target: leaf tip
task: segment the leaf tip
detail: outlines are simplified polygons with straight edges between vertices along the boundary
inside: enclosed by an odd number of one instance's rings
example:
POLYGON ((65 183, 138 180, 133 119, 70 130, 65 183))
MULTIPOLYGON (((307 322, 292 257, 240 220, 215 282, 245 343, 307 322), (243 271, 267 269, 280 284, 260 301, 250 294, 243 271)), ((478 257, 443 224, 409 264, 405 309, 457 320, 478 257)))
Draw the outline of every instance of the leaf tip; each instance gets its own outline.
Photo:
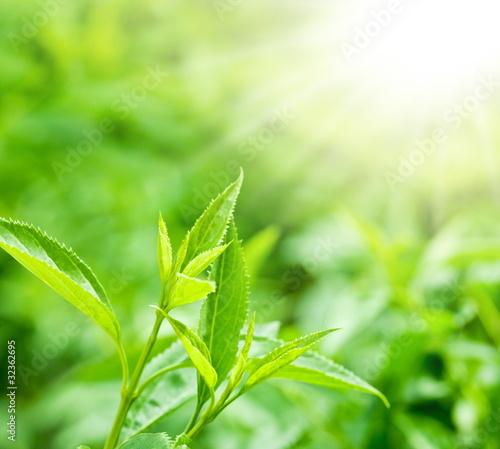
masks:
POLYGON ((377 397, 378 396, 386 407, 388 409, 392 408, 391 407, 391 405, 389 401, 385 395, 383 393, 379 392, 378 393, 377 397))
POLYGON ((238 181, 242 182, 244 179, 244 171, 243 167, 240 167, 239 178, 238 176, 238 181))

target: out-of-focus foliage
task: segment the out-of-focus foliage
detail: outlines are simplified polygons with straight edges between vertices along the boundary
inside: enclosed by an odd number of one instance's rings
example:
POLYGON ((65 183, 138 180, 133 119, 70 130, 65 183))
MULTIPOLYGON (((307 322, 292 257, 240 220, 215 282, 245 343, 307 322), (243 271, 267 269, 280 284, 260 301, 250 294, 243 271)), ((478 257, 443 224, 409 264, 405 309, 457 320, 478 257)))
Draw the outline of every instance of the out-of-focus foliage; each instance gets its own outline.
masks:
MULTIPOLYGON (((151 305, 158 296, 155 222, 161 208, 175 247, 209 200, 245 167, 246 183, 241 193, 237 225, 248 244, 248 265, 259 277, 250 300, 259 322, 285 320, 280 337, 287 340, 323 327, 342 328, 321 349, 384 392, 393 406, 388 410, 375 398, 351 392, 338 394, 324 388, 279 381, 258 387, 220 416, 220 420, 200 436, 199 447, 224 449, 417 448, 497 449, 500 445, 500 244, 497 184, 479 171, 494 168, 497 154, 477 156, 475 139, 467 127, 448 142, 452 151, 425 162, 421 170, 394 189, 387 183, 384 170, 398 165, 398 148, 412 146, 415 137, 402 120, 382 126, 376 105, 356 95, 357 85, 339 84, 327 76, 335 67, 313 64, 318 46, 329 51, 336 43, 308 39, 322 5, 284 8, 282 2, 242 2, 221 18, 211 1, 130 0, 65 2, 4 0, 0 4, 0 215, 36 223, 80 254, 102 280, 127 335, 139 335, 143 340, 126 341, 128 351, 138 353, 151 323, 151 305)), ((41 441, 52 449, 102 445, 117 406, 120 371, 109 340, 7 256, 0 253, 0 327, 2 368, 7 339, 16 339, 18 355, 19 449, 30 448, 41 441)), ((177 434, 192 411, 192 403, 182 407, 178 420, 169 419, 153 430, 177 434)), ((158 348, 167 346, 174 336, 164 333, 158 348)), ((193 307, 182 320, 198 316, 193 307)))

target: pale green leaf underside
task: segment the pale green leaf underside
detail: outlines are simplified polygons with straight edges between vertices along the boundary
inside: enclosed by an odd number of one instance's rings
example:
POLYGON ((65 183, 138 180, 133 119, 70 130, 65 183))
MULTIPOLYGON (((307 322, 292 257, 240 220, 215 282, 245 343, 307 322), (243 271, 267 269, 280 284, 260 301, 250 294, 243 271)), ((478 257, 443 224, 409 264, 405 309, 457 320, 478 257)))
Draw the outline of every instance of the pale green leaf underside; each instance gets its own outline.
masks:
POLYGON ((119 449, 172 449, 171 441, 167 434, 161 433, 155 433, 153 434, 141 434, 124 443, 124 444, 119 447, 119 449))
POLYGON ((158 249, 158 257, 159 261, 160 275, 162 282, 166 282, 168 280, 172 270, 172 266, 173 262, 172 257, 172 248, 167 229, 167 228, 165 223, 160 213, 159 222, 158 249))
MULTIPOLYGON (((332 388, 355 390, 375 395, 379 397, 385 405, 389 405, 387 399, 381 392, 353 373, 344 367, 321 355, 311 350, 303 355, 290 365, 274 373, 272 377, 300 381, 332 388)), ((257 337, 252 344, 251 356, 260 358, 271 349, 283 344, 283 341, 272 338, 262 337, 257 337)), ((253 363, 250 369, 252 369, 258 361, 253 363)))
POLYGON ((215 199, 211 203, 196 222, 189 234, 189 241, 186 256, 186 261, 189 262, 197 255, 218 245, 224 235, 229 220, 232 214, 241 186, 243 179, 243 171, 237 180, 229 186, 215 199))
POLYGON ((211 389, 213 389, 217 382, 217 373, 211 364, 209 351, 204 342, 194 332, 181 322, 169 317, 168 318, 169 321, 180 340, 193 363, 204 380, 211 389))
POLYGON ((201 300, 205 298, 216 289, 216 284, 211 281, 189 277, 183 274, 178 274, 177 278, 178 278, 171 301, 167 306, 167 310, 171 310, 172 308, 191 303, 201 300))
MULTIPOLYGON (((121 436, 121 441, 130 438, 139 433, 147 430, 157 423, 160 422, 180 407, 196 396, 196 377, 194 369, 180 369, 166 374, 149 384, 140 396, 133 403, 127 417, 121 436)), ((163 368, 177 365, 187 360, 186 352, 181 342, 177 341, 149 362, 146 366, 142 380, 148 379, 163 368)))
MULTIPOLYGON (((248 286, 246 270, 241 247, 234 222, 231 220, 225 239, 225 244, 232 242, 220 257, 214 263, 210 277, 218 286, 217 290, 206 299, 202 307, 200 319, 200 336, 206 344, 210 352, 212 364, 217 372, 219 379, 219 384, 224 380, 236 362, 240 335, 246 319, 248 307, 248 286)), ((200 395, 202 400, 206 400, 206 394, 203 390, 203 386, 200 386, 200 395)))
POLYGON ((329 363, 322 366, 322 370, 310 368, 302 365, 307 364, 307 358, 297 364, 287 366, 276 372, 272 377, 299 381, 332 388, 357 390, 378 396, 388 408, 390 406, 388 401, 384 395, 376 389, 368 384, 340 365, 334 363, 325 359, 329 363), (296 366, 299 364, 303 366, 296 366))
POLYGON ((244 392, 260 384, 268 379, 285 366, 289 365, 311 348, 322 339, 337 329, 330 329, 302 337, 288 343, 283 344, 252 365, 251 373, 244 386, 244 392))
POLYGON ((94 321, 110 335, 118 343, 120 336, 120 326, 111 308, 103 288, 89 267, 70 250, 42 232, 27 224, 0 218, 0 246, 21 264, 94 321))

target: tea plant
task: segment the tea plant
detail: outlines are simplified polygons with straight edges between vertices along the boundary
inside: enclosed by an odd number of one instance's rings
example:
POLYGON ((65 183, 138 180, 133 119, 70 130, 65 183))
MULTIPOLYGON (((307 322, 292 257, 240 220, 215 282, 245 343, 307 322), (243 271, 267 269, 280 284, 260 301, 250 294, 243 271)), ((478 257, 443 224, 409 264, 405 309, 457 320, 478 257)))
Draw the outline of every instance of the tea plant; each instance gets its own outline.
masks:
POLYGON ((255 315, 249 317, 248 284, 242 247, 233 218, 233 211, 242 181, 242 175, 211 203, 187 234, 174 255, 165 223, 160 215, 159 223, 158 256, 161 285, 159 304, 152 306, 156 318, 152 330, 133 371, 129 371, 127 355, 121 341, 121 327, 103 288, 91 270, 71 250, 32 226, 12 220, 0 219, 0 246, 20 263, 93 320, 108 334, 116 346, 123 373, 120 404, 104 449, 146 449, 193 448, 192 440, 228 406, 245 393, 271 378, 290 379, 328 387, 358 390, 377 395, 388 405, 383 394, 341 366, 316 353, 306 351, 337 329, 328 329, 299 338, 291 342, 284 342, 267 333, 264 327, 256 326, 255 315), (143 433, 194 398, 195 402, 193 414, 183 433, 173 438, 163 433, 143 433), (172 316, 173 309, 204 299, 196 332, 172 316), (151 360, 151 355, 161 326, 166 320, 179 339, 151 360), (194 370, 198 380, 188 374, 194 370), (208 276, 202 274, 210 268, 208 276))

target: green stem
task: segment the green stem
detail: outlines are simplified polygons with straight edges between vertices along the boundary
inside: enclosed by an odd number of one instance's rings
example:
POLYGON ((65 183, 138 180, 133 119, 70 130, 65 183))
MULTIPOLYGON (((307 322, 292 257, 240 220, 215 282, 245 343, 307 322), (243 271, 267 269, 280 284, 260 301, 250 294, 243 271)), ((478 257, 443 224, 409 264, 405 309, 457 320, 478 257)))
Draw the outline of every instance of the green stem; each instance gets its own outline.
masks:
POLYGON ((193 438, 207 425, 214 421, 217 416, 228 406, 241 395, 241 393, 235 394, 232 398, 228 399, 233 389, 227 388, 223 393, 218 402, 214 406, 214 397, 212 397, 212 401, 210 406, 202 416, 197 424, 193 427, 188 426, 187 430, 184 432, 188 437, 193 438))
MULTIPOLYGON (((208 424, 213 421, 213 411, 210 406, 202 416, 198 422, 192 429, 187 432, 185 432, 188 437, 193 438, 208 424)), ((196 415, 197 416, 196 412, 193 416, 194 419, 196 415)), ((212 406, 213 408, 213 403, 212 406)))
POLYGON ((226 408, 232 403, 239 398, 242 394, 241 392, 237 394, 236 394, 232 397, 226 402, 222 404, 219 408, 216 409, 212 415, 211 420, 212 421, 226 408))
POLYGON ((187 435, 195 425, 196 421, 198 418, 202 408, 203 404, 201 404, 198 400, 196 408, 186 428, 183 433, 187 435))
POLYGON ((186 433, 187 436, 192 439, 209 423, 206 419, 202 418, 188 433, 186 433))
POLYGON ((121 343, 117 343, 117 347, 119 355, 122 368, 122 378, 121 397, 125 396, 126 393, 129 376, 129 369, 128 364, 127 357, 122 344, 121 343))
MULTIPOLYGON (((141 386, 138 391, 137 388, 144 369, 156 341, 159 330, 164 319, 164 315, 157 310, 156 315, 156 319, 151 333, 138 361, 131 379, 128 384, 129 371, 123 347, 119 344, 119 352, 124 374, 121 395, 121 401, 111 431, 105 444, 104 449, 115 449, 128 412, 133 402, 144 389, 145 385, 141 386)), ((162 285, 162 291, 159 304, 163 307, 168 301, 175 283, 172 274, 168 282, 162 285)), ((151 379, 145 382, 149 383, 151 379)))
POLYGON ((114 449, 117 443, 128 412, 133 402, 136 397, 135 392, 145 366, 156 341, 158 333, 164 318, 162 314, 158 313, 156 315, 156 320, 151 333, 138 361, 131 379, 124 391, 112 429, 105 444, 104 449, 114 449))
POLYGON ((117 443, 124 423, 129 409, 132 403, 132 396, 127 393, 121 397, 121 401, 118 410, 112 429, 105 444, 104 449, 114 449, 117 443))
POLYGON ((133 397, 139 397, 147 386, 151 384, 155 380, 163 375, 175 370, 184 368, 193 367, 192 362, 186 361, 181 363, 171 366, 165 368, 157 372, 142 383, 136 391, 133 397))

